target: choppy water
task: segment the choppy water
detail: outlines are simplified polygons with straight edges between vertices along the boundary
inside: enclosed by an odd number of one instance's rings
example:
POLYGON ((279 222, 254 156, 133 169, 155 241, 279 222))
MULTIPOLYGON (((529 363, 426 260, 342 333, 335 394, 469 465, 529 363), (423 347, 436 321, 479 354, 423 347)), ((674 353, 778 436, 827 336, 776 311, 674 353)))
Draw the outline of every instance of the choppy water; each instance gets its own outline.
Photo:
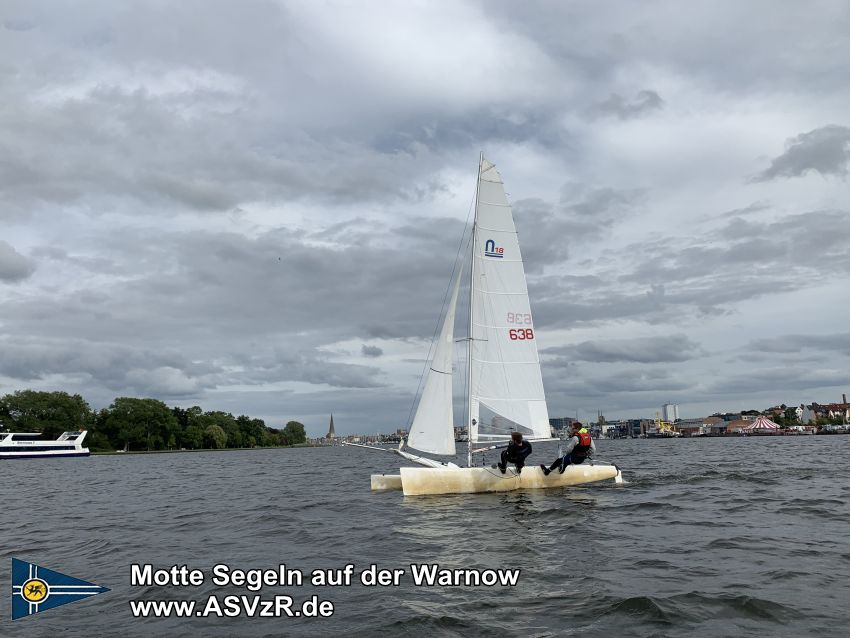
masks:
MULTIPOLYGON (((601 441, 599 456, 620 464, 630 484, 463 496, 405 498, 399 493, 369 493, 369 473, 396 469, 395 456, 351 448, 271 450, 0 462, 3 496, 0 511, 0 582, 8 588, 11 556, 111 587, 110 593, 13 622, 9 620, 9 597, 0 598, 0 635, 7 636, 273 636, 330 635, 339 631, 367 636, 846 636, 850 630, 850 436, 779 438, 601 441), (399 588, 266 588, 261 595, 289 594, 299 601, 314 593, 336 605, 333 617, 325 619, 178 618, 141 620, 130 616, 129 599, 204 600, 209 594, 251 593, 207 584, 197 589, 130 587, 130 565, 136 562, 165 567, 181 563, 207 571, 219 561, 243 568, 272 568, 281 563, 304 570, 374 563, 386 568, 406 568, 414 561, 456 568, 519 567, 523 570, 517 588, 415 588, 406 576, 399 588)), ((550 460, 553 451, 539 444, 532 460, 550 460)))

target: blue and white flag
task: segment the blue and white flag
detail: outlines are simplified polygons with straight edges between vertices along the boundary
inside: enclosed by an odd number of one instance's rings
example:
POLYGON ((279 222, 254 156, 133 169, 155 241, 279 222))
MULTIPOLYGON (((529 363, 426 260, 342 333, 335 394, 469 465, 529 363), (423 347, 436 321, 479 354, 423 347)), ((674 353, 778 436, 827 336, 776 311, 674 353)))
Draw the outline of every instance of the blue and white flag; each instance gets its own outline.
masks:
POLYGON ((14 620, 109 591, 109 589, 30 563, 12 558, 12 620, 14 620))

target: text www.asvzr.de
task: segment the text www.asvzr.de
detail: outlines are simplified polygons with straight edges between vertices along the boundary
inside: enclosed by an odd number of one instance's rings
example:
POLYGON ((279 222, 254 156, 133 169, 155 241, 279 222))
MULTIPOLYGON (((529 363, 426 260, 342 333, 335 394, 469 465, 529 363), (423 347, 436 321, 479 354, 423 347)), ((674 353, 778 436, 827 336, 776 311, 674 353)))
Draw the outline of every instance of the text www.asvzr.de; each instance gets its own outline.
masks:
POLYGON ((290 596, 280 595, 269 598, 264 598, 258 595, 230 595, 221 597, 212 594, 202 606, 198 601, 129 600, 131 612, 134 617, 148 618, 181 617, 308 617, 331 617, 334 612, 333 602, 321 601, 314 595, 298 605, 290 596))

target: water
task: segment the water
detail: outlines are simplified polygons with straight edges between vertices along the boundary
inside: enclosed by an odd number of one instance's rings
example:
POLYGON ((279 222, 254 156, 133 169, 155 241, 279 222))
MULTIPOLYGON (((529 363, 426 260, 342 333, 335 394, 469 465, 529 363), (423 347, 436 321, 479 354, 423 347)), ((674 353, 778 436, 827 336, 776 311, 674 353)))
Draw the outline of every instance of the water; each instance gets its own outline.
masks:
MULTIPOLYGON (((369 493, 369 473, 396 471, 396 456, 353 448, 266 450, 0 462, 4 498, 0 515, 0 582, 7 588, 12 556, 110 587, 112 592, 14 622, 9 620, 9 598, 0 597, 0 636, 247 636, 326 636, 338 631, 366 636, 846 636, 850 619, 850 554, 847 489, 850 484, 850 436, 600 441, 598 454, 623 466, 629 485, 602 484, 575 488, 476 495, 404 498, 399 492, 369 493), (261 595, 290 594, 299 602, 313 594, 335 603, 331 618, 132 618, 129 599, 205 600, 210 594, 254 594, 235 587, 218 588, 209 582, 195 589, 130 586, 130 564, 137 562, 163 567, 185 564, 208 572, 219 561, 241 568, 274 568, 280 563, 304 570, 368 565, 409 570, 409 563, 434 563, 453 568, 520 567, 522 571, 517 587, 414 588, 408 573, 397 587, 264 588, 261 595)), ((553 450, 540 444, 531 459, 550 462, 553 450)))

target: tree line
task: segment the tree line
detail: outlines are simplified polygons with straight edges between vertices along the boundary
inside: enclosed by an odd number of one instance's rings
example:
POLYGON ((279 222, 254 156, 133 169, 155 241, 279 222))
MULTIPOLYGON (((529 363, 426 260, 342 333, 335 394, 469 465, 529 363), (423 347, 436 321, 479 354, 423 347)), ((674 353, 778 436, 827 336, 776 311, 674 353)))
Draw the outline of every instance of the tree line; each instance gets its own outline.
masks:
POLYGON ((280 446, 300 444, 307 440, 303 424, 290 420, 282 430, 268 427, 263 420, 242 415, 235 417, 229 413, 218 411, 205 412, 198 405, 188 408, 170 407, 161 401, 148 398, 117 397, 109 407, 96 411, 78 394, 24 390, 0 397, 0 427, 9 431, 42 433, 45 438, 54 439, 66 431, 85 429, 89 432, 84 444, 94 451, 126 450, 211 449, 280 446))

